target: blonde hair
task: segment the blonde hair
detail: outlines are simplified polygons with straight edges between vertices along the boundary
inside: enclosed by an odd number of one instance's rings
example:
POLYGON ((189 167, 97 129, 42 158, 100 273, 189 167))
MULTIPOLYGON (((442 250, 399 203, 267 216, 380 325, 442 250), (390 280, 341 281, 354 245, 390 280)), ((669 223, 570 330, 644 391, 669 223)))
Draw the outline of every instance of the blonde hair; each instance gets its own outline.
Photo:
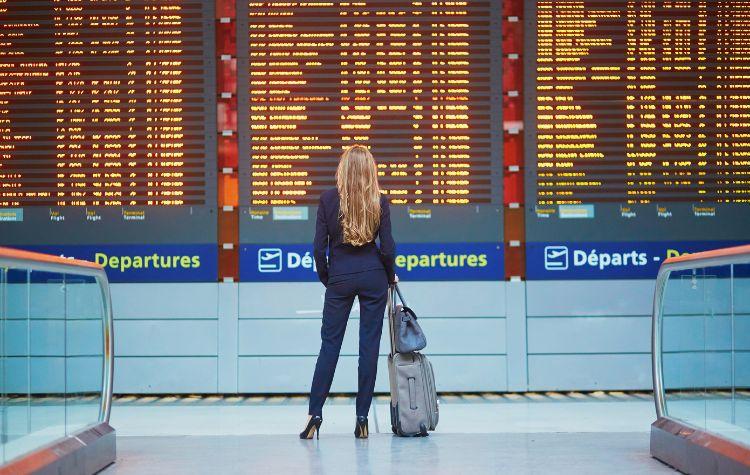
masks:
POLYGON ((336 173, 336 179, 340 200, 340 207, 339 216, 343 230, 343 242, 356 246, 361 246, 373 241, 380 224, 380 192, 377 176, 377 167, 373 156, 367 147, 360 145, 354 145, 345 149, 341 157, 336 173))

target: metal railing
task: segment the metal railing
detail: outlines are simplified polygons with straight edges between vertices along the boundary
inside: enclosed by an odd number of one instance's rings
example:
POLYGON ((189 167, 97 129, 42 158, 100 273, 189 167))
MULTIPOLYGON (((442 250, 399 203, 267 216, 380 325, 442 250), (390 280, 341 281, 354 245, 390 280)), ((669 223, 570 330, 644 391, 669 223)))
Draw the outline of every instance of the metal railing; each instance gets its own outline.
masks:
POLYGON ((0 410, 3 414, 0 429, 0 473, 30 473, 62 467, 74 467, 78 472, 93 473, 114 461, 115 435, 109 424, 113 381, 113 323, 111 298, 107 277, 101 266, 88 262, 0 247, 0 410))
POLYGON ((652 370, 657 421, 651 426, 651 454, 686 473, 713 473, 727 471, 740 474, 750 471, 750 245, 685 255, 665 260, 659 270, 655 290, 652 327, 652 370))

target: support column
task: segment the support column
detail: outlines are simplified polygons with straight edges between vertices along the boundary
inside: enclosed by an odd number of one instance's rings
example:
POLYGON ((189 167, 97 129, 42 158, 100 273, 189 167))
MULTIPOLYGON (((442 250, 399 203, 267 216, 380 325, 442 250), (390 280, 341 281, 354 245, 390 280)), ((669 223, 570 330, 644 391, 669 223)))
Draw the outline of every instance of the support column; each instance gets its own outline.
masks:
POLYGON ((232 282, 239 280, 239 263, 238 244, 239 240, 238 183, 238 140, 237 117, 237 70, 236 13, 236 2, 232 0, 216 0, 217 95, 218 165, 217 175, 218 192, 219 281, 232 282))

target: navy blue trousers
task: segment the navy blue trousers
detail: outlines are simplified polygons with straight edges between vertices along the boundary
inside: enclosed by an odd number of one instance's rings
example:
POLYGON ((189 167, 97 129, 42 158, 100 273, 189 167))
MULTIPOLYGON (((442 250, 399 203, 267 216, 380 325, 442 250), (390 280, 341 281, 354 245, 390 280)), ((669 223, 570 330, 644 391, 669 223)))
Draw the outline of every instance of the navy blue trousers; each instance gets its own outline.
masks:
POLYGON ((356 415, 367 417, 373 396, 376 377, 379 349, 385 309, 387 303, 388 281, 385 271, 381 269, 330 277, 326 288, 321 331, 322 342, 312 382, 309 406, 309 415, 322 416, 322 408, 329 393, 349 317, 355 296, 358 297, 360 309, 358 383, 358 390, 356 402, 356 415))

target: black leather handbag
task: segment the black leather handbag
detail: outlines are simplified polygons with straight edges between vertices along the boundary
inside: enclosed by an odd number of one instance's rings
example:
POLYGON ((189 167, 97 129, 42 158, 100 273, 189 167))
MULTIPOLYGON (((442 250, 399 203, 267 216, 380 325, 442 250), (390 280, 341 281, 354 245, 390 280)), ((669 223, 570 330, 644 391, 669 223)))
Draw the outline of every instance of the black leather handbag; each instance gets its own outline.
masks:
POLYGON ((395 352, 400 353, 408 353, 421 350, 425 348, 427 343, 425 335, 417 321, 417 316, 413 310, 408 307, 397 285, 393 285, 390 290, 390 298, 392 303, 395 304, 395 295, 397 294, 401 304, 389 306, 392 310, 393 314, 389 316, 393 326, 393 335, 395 352))

